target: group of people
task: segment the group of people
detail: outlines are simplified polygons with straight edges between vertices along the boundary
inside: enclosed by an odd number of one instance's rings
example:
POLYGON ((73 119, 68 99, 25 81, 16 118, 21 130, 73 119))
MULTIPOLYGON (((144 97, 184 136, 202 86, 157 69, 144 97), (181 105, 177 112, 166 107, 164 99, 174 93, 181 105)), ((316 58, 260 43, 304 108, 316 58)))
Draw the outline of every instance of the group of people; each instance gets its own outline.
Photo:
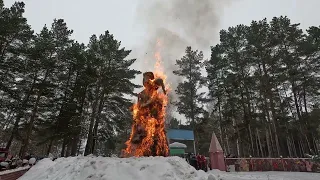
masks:
POLYGON ((208 168, 208 164, 205 156, 200 154, 196 155, 192 153, 188 153, 186 157, 187 162, 196 169, 198 170, 202 170, 206 172, 207 172, 208 168))
POLYGON ((29 165, 31 166, 35 164, 37 160, 33 155, 29 154, 25 156, 25 157, 21 159, 21 158, 17 156, 13 156, 9 154, 8 154, 5 160, 0 163, 0 170, 14 169, 18 167, 21 167, 29 165))

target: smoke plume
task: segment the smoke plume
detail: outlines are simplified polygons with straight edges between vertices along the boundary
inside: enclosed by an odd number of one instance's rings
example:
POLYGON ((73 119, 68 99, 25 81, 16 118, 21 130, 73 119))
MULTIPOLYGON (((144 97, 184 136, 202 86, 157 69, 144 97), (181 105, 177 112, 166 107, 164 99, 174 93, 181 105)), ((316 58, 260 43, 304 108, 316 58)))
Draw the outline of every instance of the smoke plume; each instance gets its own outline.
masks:
POLYGON ((137 18, 136 23, 143 26, 147 31, 145 39, 142 41, 140 46, 133 52, 138 59, 137 61, 141 66, 139 69, 143 71, 152 71, 155 61, 154 54, 156 50, 156 44, 158 40, 160 40, 161 48, 161 52, 164 70, 168 77, 168 81, 171 85, 172 89, 174 90, 179 82, 181 82, 181 78, 173 75, 172 71, 176 69, 175 63, 176 59, 180 59, 184 54, 186 46, 191 46, 195 49, 198 49, 204 51, 205 55, 210 51, 210 46, 218 40, 218 33, 220 29, 219 24, 223 8, 229 4, 231 0, 140 0, 137 10, 137 18))

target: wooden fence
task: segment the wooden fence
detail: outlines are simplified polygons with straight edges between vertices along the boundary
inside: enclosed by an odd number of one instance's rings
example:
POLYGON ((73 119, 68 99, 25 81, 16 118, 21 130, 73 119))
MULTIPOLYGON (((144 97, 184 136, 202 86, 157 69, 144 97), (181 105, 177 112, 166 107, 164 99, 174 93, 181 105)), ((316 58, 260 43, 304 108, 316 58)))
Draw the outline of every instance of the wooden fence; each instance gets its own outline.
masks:
POLYGON ((0 180, 16 180, 26 173, 29 169, 30 168, 21 168, 23 169, 9 170, 5 171, 1 171, 0 176, 0 180))
POLYGON ((305 172, 320 172, 320 163, 313 162, 310 158, 225 158, 226 165, 227 167, 227 171, 284 171, 305 172))

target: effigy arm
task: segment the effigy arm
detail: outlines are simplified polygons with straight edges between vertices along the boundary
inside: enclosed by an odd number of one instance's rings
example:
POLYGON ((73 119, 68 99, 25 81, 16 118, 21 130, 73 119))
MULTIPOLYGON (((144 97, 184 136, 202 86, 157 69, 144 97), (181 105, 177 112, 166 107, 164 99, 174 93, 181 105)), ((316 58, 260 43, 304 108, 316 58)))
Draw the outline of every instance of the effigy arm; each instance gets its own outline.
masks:
POLYGON ((164 93, 165 95, 166 93, 166 91, 164 83, 162 79, 161 78, 157 78, 154 82, 157 86, 161 86, 164 93))

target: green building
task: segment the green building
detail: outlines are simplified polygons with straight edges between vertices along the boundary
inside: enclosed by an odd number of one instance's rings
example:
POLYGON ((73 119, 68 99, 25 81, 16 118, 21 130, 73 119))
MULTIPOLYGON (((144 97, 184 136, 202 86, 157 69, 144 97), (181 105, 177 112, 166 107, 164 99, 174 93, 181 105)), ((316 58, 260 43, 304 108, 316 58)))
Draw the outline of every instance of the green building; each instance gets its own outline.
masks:
POLYGON ((187 147, 185 144, 177 142, 175 142, 169 145, 170 151, 170 156, 181 156, 183 157, 185 153, 185 150, 187 147))

